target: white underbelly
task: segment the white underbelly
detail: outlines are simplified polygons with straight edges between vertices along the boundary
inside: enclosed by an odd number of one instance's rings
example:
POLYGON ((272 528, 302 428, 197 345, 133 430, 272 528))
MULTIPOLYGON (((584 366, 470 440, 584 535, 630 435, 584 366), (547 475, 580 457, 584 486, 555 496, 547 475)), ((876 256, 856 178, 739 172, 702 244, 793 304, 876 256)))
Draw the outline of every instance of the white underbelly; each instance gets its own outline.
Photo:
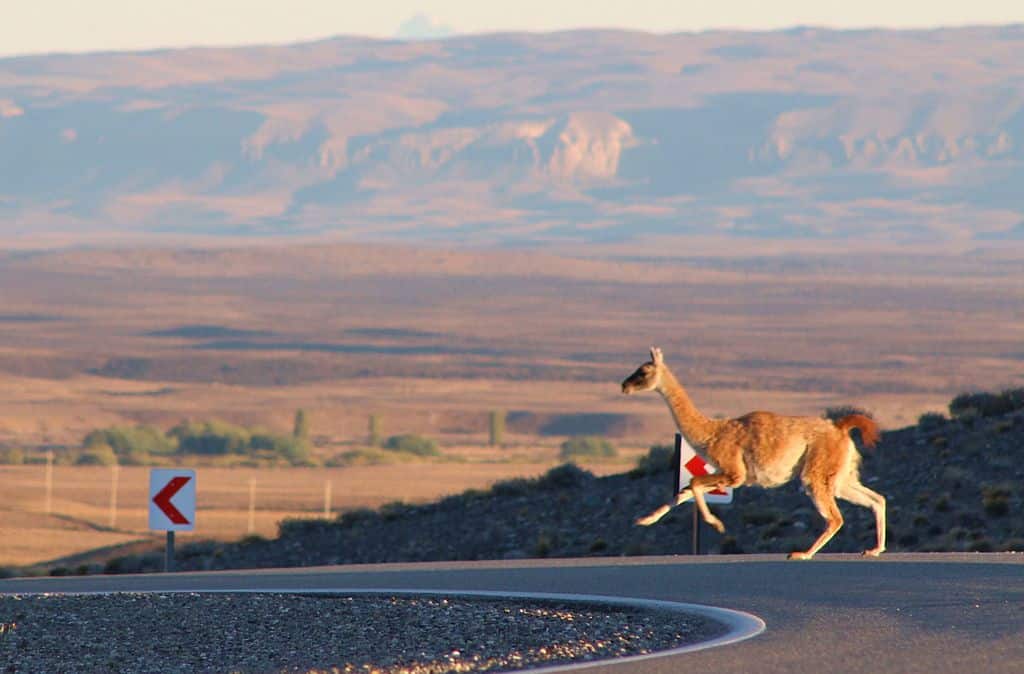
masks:
POLYGON ((754 484, 766 487, 775 487, 789 482, 795 475, 801 464, 806 451, 806 444, 801 441, 792 443, 786 446, 779 452, 759 462, 751 460, 747 460, 748 484, 754 484))

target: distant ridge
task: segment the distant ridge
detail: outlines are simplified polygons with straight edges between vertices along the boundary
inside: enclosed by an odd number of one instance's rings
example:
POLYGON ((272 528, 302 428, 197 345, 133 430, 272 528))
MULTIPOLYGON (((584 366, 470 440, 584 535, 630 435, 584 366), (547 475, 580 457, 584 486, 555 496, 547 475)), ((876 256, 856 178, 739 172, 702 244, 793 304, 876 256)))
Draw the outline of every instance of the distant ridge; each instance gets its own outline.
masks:
POLYGON ((739 240, 876 241, 890 244, 1013 245, 1022 240, 1024 201, 1019 179, 1024 165, 1024 24, 943 29, 838 31, 807 27, 771 32, 720 31, 665 35, 610 30, 493 34, 410 41, 341 37, 294 45, 0 58, 0 234, 11 239, 87 240, 112 236, 323 237, 372 240, 392 239, 515 246, 583 242, 611 247, 683 237, 713 236, 739 240))

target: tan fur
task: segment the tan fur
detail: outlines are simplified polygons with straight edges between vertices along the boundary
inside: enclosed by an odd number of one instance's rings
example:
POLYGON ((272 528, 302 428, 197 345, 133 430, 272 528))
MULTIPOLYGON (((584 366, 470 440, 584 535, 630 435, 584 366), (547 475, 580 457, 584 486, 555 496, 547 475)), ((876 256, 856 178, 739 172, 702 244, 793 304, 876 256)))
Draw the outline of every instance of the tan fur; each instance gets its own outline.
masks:
POLYGON ((836 497, 873 509, 876 519, 877 545, 863 553, 875 557, 885 550, 885 498, 859 483, 860 456, 849 434, 851 428, 859 428, 866 446, 874 446, 880 436, 878 426, 869 417, 857 414, 849 415, 835 422, 823 418, 783 416, 768 412, 756 411, 734 419, 722 420, 710 419, 700 412, 664 361, 660 348, 651 348, 651 361, 642 365, 621 384, 624 394, 653 390, 662 395, 681 433, 694 448, 719 467, 718 473, 693 478, 672 503, 665 504, 648 515, 637 520, 637 524, 647 526, 657 521, 674 506, 693 498, 704 520, 720 532, 724 532, 724 525, 708 508, 703 494, 716 489, 752 485, 777 487, 791 480, 798 473, 818 511, 826 519, 826 529, 807 551, 790 553, 790 559, 809 559, 831 539, 844 523, 836 502, 836 497))

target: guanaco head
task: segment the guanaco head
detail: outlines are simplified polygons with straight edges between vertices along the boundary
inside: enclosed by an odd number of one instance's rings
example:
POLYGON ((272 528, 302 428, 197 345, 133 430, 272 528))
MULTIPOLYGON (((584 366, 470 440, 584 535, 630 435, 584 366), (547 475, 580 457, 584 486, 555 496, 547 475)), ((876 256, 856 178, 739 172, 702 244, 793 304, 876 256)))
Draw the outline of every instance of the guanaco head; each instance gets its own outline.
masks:
POLYGON ((664 365, 662 351, 656 347, 651 347, 651 360, 643 364, 632 374, 622 382, 622 393, 628 394, 656 389, 661 382, 661 376, 664 365))

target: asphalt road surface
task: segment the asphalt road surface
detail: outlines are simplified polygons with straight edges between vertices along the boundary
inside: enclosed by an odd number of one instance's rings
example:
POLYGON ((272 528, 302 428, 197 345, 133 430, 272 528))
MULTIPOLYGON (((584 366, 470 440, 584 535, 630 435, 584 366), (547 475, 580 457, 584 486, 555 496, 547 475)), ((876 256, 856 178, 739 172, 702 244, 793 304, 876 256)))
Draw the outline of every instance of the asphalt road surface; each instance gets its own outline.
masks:
POLYGON ((502 562, 377 565, 205 573, 0 580, 2 593, 140 590, 396 588, 595 594, 688 602, 742 610, 759 616, 768 624, 765 633, 737 644, 643 661, 574 670, 580 672, 664 674, 692 671, 724 673, 803 673, 884 672, 942 674, 1024 673, 1024 554, 887 554, 874 561, 847 555, 820 555, 810 562, 789 562, 778 556, 604 558, 502 562))

